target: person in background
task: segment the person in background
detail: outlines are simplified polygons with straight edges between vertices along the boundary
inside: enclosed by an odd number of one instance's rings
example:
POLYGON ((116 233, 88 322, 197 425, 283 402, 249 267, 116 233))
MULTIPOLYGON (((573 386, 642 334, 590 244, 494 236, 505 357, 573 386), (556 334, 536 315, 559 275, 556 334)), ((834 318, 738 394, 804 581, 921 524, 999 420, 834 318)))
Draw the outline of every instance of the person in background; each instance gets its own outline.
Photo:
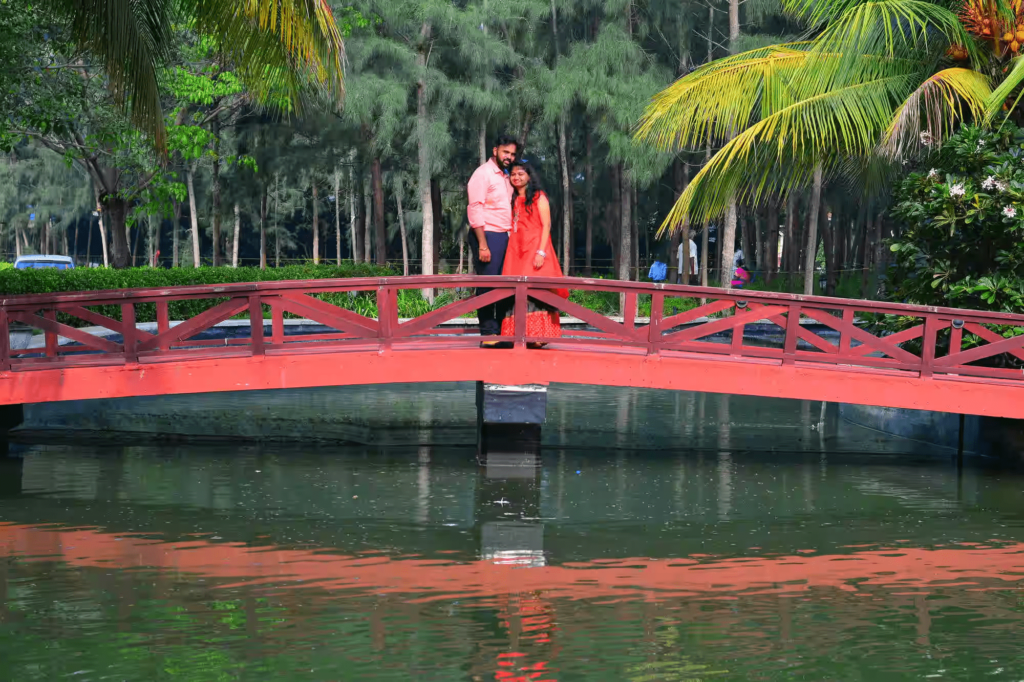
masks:
POLYGON ((679 244, 677 258, 678 266, 677 283, 684 283, 692 285, 698 284, 699 265, 697 255, 697 250, 692 233, 688 234, 690 263, 688 268, 684 268, 683 257, 683 243, 679 244))
POLYGON ((747 284, 751 281, 751 276, 749 272, 745 270, 745 261, 741 257, 737 262, 733 277, 731 283, 732 288, 742 289, 747 284))
MULTIPOLYGON (((468 203, 467 212, 471 233, 470 245, 473 258, 475 275, 501 275, 512 225, 512 211, 511 204, 513 192, 508 176, 508 172, 519 151, 519 144, 513 136, 501 135, 494 141, 491 158, 474 172, 468 183, 468 203)), ((495 336, 500 333, 500 321, 508 305, 507 299, 477 310, 481 337, 495 336)), ((483 341, 482 346, 493 347, 498 345, 498 341, 483 341)), ((490 288, 477 288, 476 295, 487 293, 490 288)))

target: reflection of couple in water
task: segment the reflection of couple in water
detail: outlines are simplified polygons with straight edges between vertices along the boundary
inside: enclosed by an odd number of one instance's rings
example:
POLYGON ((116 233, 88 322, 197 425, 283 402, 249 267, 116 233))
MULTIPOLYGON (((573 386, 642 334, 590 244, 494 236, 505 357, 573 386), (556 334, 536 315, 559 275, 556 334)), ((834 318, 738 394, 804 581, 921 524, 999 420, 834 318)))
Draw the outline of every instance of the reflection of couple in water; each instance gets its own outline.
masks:
MULTIPOLYGON (((475 171, 468 184, 468 218, 472 233, 471 244, 476 275, 526 275, 546 277, 561 277, 562 273, 550 238, 551 224, 550 204, 537 171, 528 162, 518 159, 519 145, 513 137, 501 136, 495 140, 490 159, 475 171)), ((514 330, 511 300, 505 299, 478 311, 481 336, 513 336, 514 330)), ((557 310, 530 300, 528 306, 526 333, 528 337, 558 337, 561 333, 557 310)), ((557 289, 555 293, 567 299, 569 290, 557 289)), ((478 295, 491 289, 477 289, 478 295)), ((498 343, 485 341, 484 346, 498 343)))

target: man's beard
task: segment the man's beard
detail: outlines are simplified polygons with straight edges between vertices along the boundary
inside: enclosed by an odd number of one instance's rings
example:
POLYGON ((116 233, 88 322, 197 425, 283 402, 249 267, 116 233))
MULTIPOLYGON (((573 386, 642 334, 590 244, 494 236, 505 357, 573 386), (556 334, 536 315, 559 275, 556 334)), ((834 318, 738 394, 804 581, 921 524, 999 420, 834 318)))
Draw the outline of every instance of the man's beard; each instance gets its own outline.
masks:
POLYGON ((496 159, 498 164, 501 168, 506 170, 510 168, 512 163, 512 160, 503 161, 499 159, 496 159))

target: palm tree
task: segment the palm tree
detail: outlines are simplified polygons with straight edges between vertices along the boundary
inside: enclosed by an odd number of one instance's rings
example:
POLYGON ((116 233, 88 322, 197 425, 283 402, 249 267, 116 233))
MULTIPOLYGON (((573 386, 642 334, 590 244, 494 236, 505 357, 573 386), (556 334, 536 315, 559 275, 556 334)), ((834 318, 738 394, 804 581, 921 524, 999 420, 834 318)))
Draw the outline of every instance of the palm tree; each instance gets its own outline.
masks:
POLYGON ((702 222, 724 214, 733 196, 746 203, 759 204, 772 195, 784 195, 819 178, 875 156, 898 161, 940 142, 965 121, 986 121, 1003 111, 1016 116, 1020 97, 1009 99, 1024 81, 1024 58, 1017 55, 1024 40, 1024 10, 1021 0, 965 0, 959 3, 936 0, 781 0, 786 10, 802 18, 809 27, 806 40, 766 47, 716 60, 677 80, 651 101, 634 134, 638 140, 665 151, 702 148, 708 143, 722 146, 690 183, 662 225, 662 231, 680 226, 685 218, 702 222))
POLYGON ((213 38, 226 61, 232 62, 247 88, 260 104, 273 104, 272 98, 283 93, 294 108, 310 85, 315 85, 338 102, 343 94, 342 66, 345 54, 342 39, 327 0, 44 0, 43 5, 70 26, 74 42, 101 61, 109 78, 109 88, 126 107, 136 127, 152 135, 158 147, 163 148, 163 121, 157 79, 158 70, 173 48, 172 26, 186 26, 200 36, 213 38))

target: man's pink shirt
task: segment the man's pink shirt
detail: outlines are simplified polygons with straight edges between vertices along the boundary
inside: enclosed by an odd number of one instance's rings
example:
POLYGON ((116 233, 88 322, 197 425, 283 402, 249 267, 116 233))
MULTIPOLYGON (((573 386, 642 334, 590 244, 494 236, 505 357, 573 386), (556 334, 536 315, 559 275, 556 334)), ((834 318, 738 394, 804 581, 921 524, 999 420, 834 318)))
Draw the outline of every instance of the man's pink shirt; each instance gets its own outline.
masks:
POLYGON ((473 229, 482 227, 489 232, 509 232, 512 228, 512 220, 511 199, 514 192, 508 177, 491 158, 474 172, 468 184, 468 206, 467 211, 469 224, 473 229))

